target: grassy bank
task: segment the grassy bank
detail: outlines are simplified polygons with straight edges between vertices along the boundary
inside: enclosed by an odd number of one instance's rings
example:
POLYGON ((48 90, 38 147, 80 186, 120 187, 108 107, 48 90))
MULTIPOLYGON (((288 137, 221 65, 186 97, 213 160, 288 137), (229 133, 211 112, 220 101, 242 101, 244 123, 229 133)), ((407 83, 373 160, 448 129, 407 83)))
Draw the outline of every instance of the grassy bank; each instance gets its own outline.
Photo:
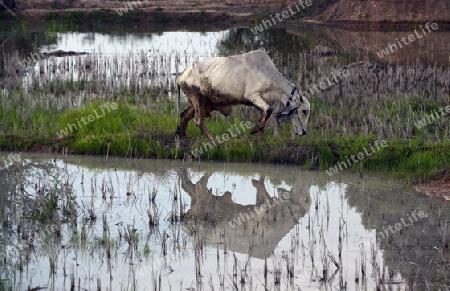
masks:
MULTIPOLYGON (((170 101, 157 103, 152 109, 141 108, 125 102, 118 102, 116 109, 111 109, 111 102, 96 101, 79 109, 71 109, 59 115, 55 114, 56 110, 37 110, 21 123, 16 117, 21 113, 10 108, 7 115, 9 120, 2 120, 3 126, 23 129, 19 135, 1 136, 0 141, 0 149, 11 151, 30 151, 61 152, 63 148, 67 148, 70 154, 111 155, 129 157, 183 159, 195 158, 191 153, 200 147, 204 150, 199 159, 273 163, 287 163, 300 165, 308 169, 326 170, 340 162, 342 170, 360 171, 371 170, 416 182, 425 181, 442 173, 450 164, 450 140, 428 142, 421 139, 388 139, 386 147, 376 147, 374 142, 383 140, 374 136, 343 136, 339 134, 324 136, 320 134, 320 129, 311 129, 310 134, 291 140, 290 135, 290 124, 281 125, 279 137, 275 137, 270 126, 266 131, 266 138, 262 139, 258 136, 249 136, 249 130, 238 135, 235 129, 243 120, 237 116, 226 119, 215 114, 212 119, 207 121, 207 125, 214 136, 222 135, 232 129, 237 136, 229 139, 216 147, 205 146, 208 141, 191 121, 188 127, 189 140, 178 141, 174 134, 178 121, 173 105, 170 101), (354 164, 350 157, 364 151, 364 147, 371 155, 354 164), (27 128, 38 129, 27 132, 27 128)), ((0 107, 0 114, 4 116, 6 109, 0 107)))

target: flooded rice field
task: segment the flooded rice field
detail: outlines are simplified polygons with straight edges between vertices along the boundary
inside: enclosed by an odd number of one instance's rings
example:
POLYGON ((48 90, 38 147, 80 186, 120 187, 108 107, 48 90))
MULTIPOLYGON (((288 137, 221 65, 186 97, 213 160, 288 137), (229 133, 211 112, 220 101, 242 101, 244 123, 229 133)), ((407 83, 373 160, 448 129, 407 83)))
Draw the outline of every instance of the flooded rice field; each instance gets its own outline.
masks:
POLYGON ((407 186, 375 176, 344 173, 331 178, 322 171, 305 171, 293 166, 195 162, 159 160, 29 154, 14 155, 1 153, 0 187, 0 286, 2 290, 169 290, 423 290, 445 290, 449 284, 449 247, 450 215, 449 206, 436 199, 418 195, 407 186))
MULTIPOLYGON (((436 198, 421 196, 409 186, 374 175, 340 172, 331 177, 324 171, 308 171, 296 166, 169 161, 136 158, 128 136, 123 146, 132 153, 130 158, 63 155, 0 153, 0 290, 396 290, 447 290, 450 285, 450 206, 436 198)), ((55 136, 60 115, 99 100, 133 105, 146 111, 148 115, 164 113, 174 122, 179 118, 174 106, 177 76, 195 60, 241 53, 256 49, 266 50, 281 73, 308 93, 313 107, 309 124, 313 137, 377 137, 388 140, 411 140, 438 142, 449 140, 450 130, 447 114, 420 129, 416 122, 448 105, 450 86, 450 33, 438 30, 398 51, 380 56, 379 52, 405 32, 364 32, 324 28, 299 27, 288 29, 271 29, 255 35, 247 28, 234 28, 217 31, 184 31, 136 32, 132 27, 120 32, 43 30, 19 32, 13 30, 0 33, 0 113, 0 135, 28 143, 27 138, 40 138, 43 144, 58 147, 55 136), (351 73, 325 90, 311 89, 340 71, 347 70, 351 73)), ((234 109, 230 119, 248 117, 252 112, 247 108, 234 109)), ((143 125, 145 134, 154 129, 143 125)))

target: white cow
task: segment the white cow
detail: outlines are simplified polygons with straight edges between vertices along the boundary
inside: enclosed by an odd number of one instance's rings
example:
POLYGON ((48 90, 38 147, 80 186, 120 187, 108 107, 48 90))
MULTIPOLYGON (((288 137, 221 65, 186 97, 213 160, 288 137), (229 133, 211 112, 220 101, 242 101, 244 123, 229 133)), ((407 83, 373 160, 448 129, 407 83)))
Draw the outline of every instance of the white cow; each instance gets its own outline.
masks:
POLYGON ((194 118, 196 124, 209 139, 214 139, 204 124, 204 119, 213 110, 217 110, 226 116, 230 114, 231 106, 241 104, 254 106, 262 112, 262 116, 258 123, 251 129, 251 135, 259 131, 262 135, 267 120, 273 112, 277 112, 277 123, 283 122, 290 119, 293 124, 293 135, 305 135, 310 111, 310 105, 307 99, 301 96, 295 86, 278 71, 268 55, 262 51, 253 51, 244 54, 227 57, 218 57, 204 61, 196 61, 181 74, 177 81, 179 94, 181 88, 188 98, 188 107, 180 113, 180 125, 176 133, 185 138, 187 125, 190 119, 194 118))

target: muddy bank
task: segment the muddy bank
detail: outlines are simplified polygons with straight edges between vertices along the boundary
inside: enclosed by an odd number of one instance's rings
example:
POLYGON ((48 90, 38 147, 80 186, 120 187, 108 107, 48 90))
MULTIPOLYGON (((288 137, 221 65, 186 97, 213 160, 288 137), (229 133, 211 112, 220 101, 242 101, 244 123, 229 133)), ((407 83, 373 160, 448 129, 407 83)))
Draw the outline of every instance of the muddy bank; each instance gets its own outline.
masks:
MULTIPOLYGON (((247 23, 249 15, 233 15, 223 12, 210 12, 206 13, 196 12, 184 12, 148 10, 131 11, 121 16, 115 11, 107 9, 88 10, 70 9, 62 10, 27 10, 16 13, 18 19, 25 19, 33 23, 42 23, 50 21, 58 21, 78 25, 81 27, 92 27, 98 24, 136 25, 138 24, 157 23, 185 24, 208 23, 247 23)), ((13 16, 4 14, 2 19, 14 20, 13 16)))
POLYGON ((325 1, 328 2, 334 2, 328 4, 324 10, 315 19, 330 23, 337 23, 352 26, 362 23, 366 23, 370 25, 377 25, 385 27, 392 25, 399 25, 404 26, 417 23, 429 21, 433 21, 444 24, 449 23, 450 17, 450 2, 443 0, 432 0, 428 1, 416 0, 384 1, 370 0, 359 1, 349 0, 340 0, 338 1, 325 1))
POLYGON ((296 1, 274 0, 240 2, 235 0, 230 0, 225 2, 209 1, 150 1, 146 0, 138 1, 88 1, 80 0, 74 1, 62 0, 54 1, 30 0, 2 0, 7 1, 15 16, 3 9, 0 15, 0 19, 24 19, 34 22, 40 22, 54 20, 64 20, 73 22, 94 24, 99 22, 124 24, 129 23, 181 23, 185 22, 194 23, 207 23, 212 26, 216 23, 237 23, 254 25, 284 11, 289 12, 289 8, 299 6, 301 11, 278 22, 277 26, 283 26, 303 22, 337 26, 355 29, 411 29, 411 25, 416 25, 421 22, 432 21, 439 23, 441 28, 450 28, 450 4, 443 0, 435 0, 425 3, 420 0, 406 0, 396 1, 394 5, 390 2, 383 2, 371 0, 358 1, 350 0, 311 0, 311 6, 305 5, 306 1, 296 1))
POLYGON ((415 190, 419 192, 425 193, 426 195, 440 197, 445 199, 445 201, 450 202, 450 170, 448 170, 446 171, 440 175, 439 174, 440 178, 437 179, 424 184, 421 184, 415 187, 415 190))
MULTIPOLYGON (((145 0, 141 1, 66 1, 62 0, 49 2, 37 0, 23 1, 18 0, 15 4, 14 12, 18 18, 34 22, 43 22, 53 20, 63 20, 75 23, 85 24, 106 23, 128 24, 147 23, 181 23, 185 22, 194 23, 207 23, 212 26, 216 23, 231 23, 235 22, 246 23, 254 22, 254 17, 265 12, 276 11, 280 6, 278 1, 259 1, 259 3, 241 3, 230 1, 224 3, 209 1, 149 1, 145 0)), ((15 17, 3 10, 3 19, 14 19, 15 17)))

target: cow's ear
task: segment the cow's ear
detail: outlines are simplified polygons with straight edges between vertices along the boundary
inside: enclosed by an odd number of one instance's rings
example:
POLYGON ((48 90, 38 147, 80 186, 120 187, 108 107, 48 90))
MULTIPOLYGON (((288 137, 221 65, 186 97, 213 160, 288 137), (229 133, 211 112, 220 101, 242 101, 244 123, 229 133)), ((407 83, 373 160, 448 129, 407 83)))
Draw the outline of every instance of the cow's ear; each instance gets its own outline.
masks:
POLYGON ((279 124, 286 121, 290 119, 294 113, 295 113, 296 109, 287 108, 277 114, 276 116, 276 120, 278 124, 279 124))

